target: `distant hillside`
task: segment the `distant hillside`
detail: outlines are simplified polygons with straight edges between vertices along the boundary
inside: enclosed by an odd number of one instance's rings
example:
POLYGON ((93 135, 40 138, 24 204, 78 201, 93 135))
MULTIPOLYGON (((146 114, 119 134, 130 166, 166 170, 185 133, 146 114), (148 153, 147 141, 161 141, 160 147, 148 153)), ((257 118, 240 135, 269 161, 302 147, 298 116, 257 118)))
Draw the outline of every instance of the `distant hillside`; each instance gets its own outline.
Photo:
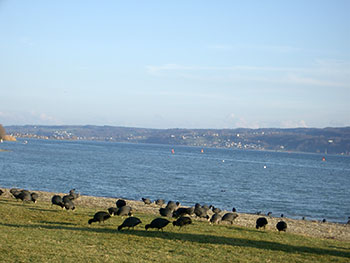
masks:
POLYGON ((24 126, 9 126, 5 127, 8 134, 11 134, 18 138, 58 139, 61 140, 99 140, 121 142, 146 143, 150 143, 207 147, 213 147, 247 149, 264 150, 291 151, 319 153, 340 154, 350 155, 350 127, 338 128, 326 128, 322 129, 310 128, 282 129, 273 128, 257 129, 155 129, 103 126, 42 126, 26 125, 24 126))

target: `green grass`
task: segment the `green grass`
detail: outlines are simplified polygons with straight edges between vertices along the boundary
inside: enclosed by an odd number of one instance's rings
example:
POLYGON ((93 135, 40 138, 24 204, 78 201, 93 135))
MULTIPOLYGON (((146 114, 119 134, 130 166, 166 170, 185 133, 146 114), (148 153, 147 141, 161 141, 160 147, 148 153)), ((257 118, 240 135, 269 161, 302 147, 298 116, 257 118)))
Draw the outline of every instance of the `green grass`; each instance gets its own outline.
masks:
POLYGON ((206 222, 194 221, 192 225, 179 229, 169 224, 163 231, 151 230, 145 231, 144 226, 156 217, 152 215, 142 214, 135 215, 144 222, 133 230, 116 231, 117 226, 121 224, 123 219, 119 217, 113 217, 103 224, 93 224, 89 226, 87 222, 99 209, 84 208, 80 207, 75 211, 65 211, 57 207, 51 207, 50 203, 23 204, 12 199, 0 198, 0 262, 289 262, 350 262, 350 242, 310 238, 293 234, 259 230, 225 225, 210 225, 206 222))

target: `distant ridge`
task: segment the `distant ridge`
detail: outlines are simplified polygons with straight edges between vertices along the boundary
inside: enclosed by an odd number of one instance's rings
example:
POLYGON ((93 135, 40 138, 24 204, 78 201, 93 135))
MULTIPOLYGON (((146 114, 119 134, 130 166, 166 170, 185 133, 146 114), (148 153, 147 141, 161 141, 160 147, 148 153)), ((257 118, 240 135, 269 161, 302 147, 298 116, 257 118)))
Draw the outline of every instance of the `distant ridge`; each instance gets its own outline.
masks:
POLYGON ((140 128, 111 126, 77 125, 45 126, 43 125, 28 125, 16 126, 5 126, 7 133, 19 138, 55 139, 62 140, 98 140, 120 142, 145 143, 207 147, 264 150, 301 152, 350 155, 350 127, 306 128, 294 128, 288 129, 274 128, 252 129, 243 128, 231 129, 160 129, 140 128))

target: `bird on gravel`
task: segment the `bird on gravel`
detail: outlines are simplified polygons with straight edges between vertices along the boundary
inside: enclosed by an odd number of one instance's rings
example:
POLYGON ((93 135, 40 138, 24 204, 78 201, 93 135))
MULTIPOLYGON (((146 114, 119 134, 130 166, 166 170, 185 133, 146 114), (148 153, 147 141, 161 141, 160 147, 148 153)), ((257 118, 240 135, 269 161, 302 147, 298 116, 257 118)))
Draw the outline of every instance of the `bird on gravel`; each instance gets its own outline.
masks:
POLYGON ((99 223, 103 222, 111 217, 110 214, 104 211, 100 211, 96 213, 95 214, 93 218, 88 220, 88 224, 92 224, 94 222, 99 222, 99 223))
POLYGON ((123 228, 127 227, 128 229, 133 228, 133 230, 135 226, 141 223, 142 223, 140 219, 136 217, 130 217, 126 218, 122 224, 117 228, 119 232, 122 228, 123 228))
POLYGON ((151 223, 146 225, 145 228, 147 231, 150 228, 157 228, 159 230, 160 228, 163 232, 163 228, 169 224, 170 222, 169 220, 162 218, 158 218, 154 219, 151 223))
POLYGON ((126 206, 126 201, 122 199, 120 199, 116 201, 116 205, 119 209, 120 208, 124 206, 126 206))
POLYGON ((268 225, 268 222, 266 218, 262 217, 261 217, 257 219, 256 222, 256 229, 262 228, 262 226, 265 230, 267 223, 268 225))
POLYGON ((233 223, 233 222, 238 216, 238 214, 233 212, 234 213, 227 213, 222 217, 221 221, 227 221, 231 223, 232 225, 233 223))
POLYGON ((210 221, 210 223, 216 224, 219 223, 220 219, 221 221, 221 217, 218 213, 214 213, 211 218, 210 221))
POLYGON ((279 221, 276 225, 276 229, 277 228, 279 232, 282 231, 284 231, 285 232, 287 228, 287 223, 283 221, 279 221))
POLYGON ((192 222, 191 218, 187 217, 181 217, 179 218, 175 221, 173 222, 173 226, 179 226, 181 230, 181 226, 182 228, 183 226, 191 224, 192 222))
POLYGON ((5 192, 0 189, 0 196, 5 192))

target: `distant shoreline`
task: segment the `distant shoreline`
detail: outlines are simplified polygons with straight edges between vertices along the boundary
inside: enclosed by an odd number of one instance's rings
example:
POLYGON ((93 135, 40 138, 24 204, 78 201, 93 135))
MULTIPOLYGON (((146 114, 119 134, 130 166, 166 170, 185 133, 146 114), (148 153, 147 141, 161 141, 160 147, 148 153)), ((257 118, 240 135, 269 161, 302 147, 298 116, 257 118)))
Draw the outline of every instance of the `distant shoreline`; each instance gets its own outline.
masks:
POLYGON ((26 125, 22 126, 5 126, 7 132, 17 138, 32 139, 30 138, 43 139, 69 140, 107 141, 116 142, 142 143, 180 146, 190 146, 208 148, 215 148, 270 151, 287 152, 295 152, 346 155, 350 155, 350 127, 330 128, 301 128, 289 129, 273 128, 251 129, 240 128, 234 129, 158 129, 106 126, 100 126, 88 125, 84 126, 74 125, 50 126, 37 125, 26 125))

